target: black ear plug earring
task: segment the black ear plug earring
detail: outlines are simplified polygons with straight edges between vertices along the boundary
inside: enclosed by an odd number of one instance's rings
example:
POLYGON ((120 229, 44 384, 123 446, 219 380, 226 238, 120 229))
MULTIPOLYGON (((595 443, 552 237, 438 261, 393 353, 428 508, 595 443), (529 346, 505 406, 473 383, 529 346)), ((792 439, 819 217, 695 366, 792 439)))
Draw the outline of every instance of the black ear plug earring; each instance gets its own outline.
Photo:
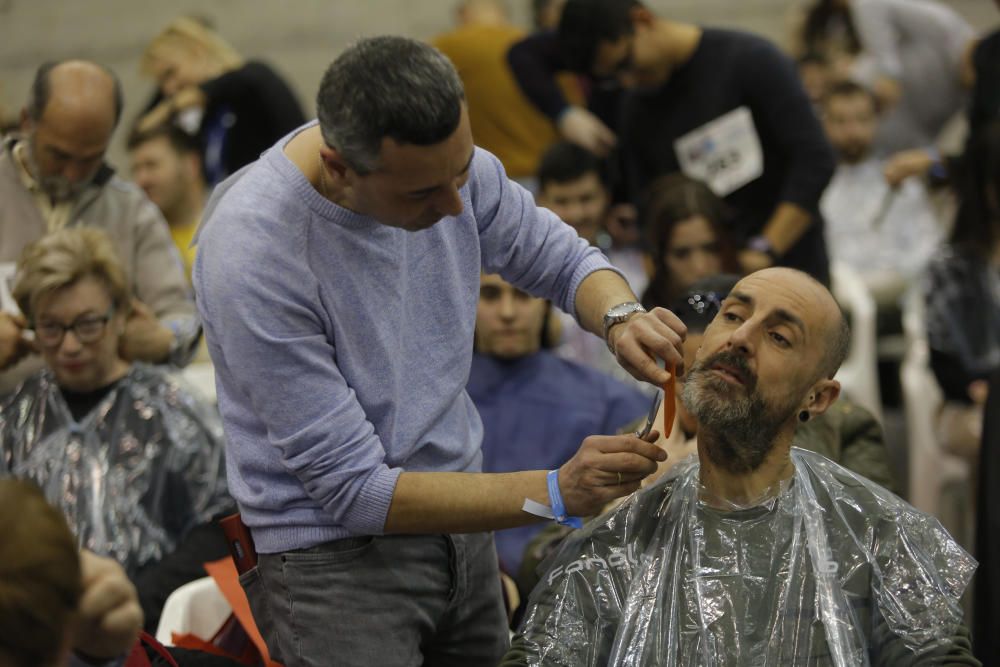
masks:
POLYGON ((804 410, 803 410, 799 413, 798 417, 800 422, 804 423, 808 421, 810 419, 810 415, 808 411, 804 410))

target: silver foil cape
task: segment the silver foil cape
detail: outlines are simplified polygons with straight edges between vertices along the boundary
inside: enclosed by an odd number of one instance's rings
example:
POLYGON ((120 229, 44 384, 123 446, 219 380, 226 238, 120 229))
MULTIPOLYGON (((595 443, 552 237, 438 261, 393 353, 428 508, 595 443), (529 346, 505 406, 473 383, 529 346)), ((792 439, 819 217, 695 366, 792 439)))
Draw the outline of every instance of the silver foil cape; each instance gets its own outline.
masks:
POLYGON ((5 401, 0 416, 0 473, 36 480, 51 502, 62 509, 83 547, 118 560, 131 576, 140 567, 168 555, 188 530, 229 506, 225 475, 221 421, 212 406, 206 405, 164 371, 136 363, 127 375, 79 422, 75 421, 53 377, 47 370, 33 376, 5 401))
POLYGON ((947 651, 963 619, 959 599, 978 565, 933 518, 919 512, 894 495, 817 454, 793 448, 794 480, 763 505, 731 511, 716 510, 703 503, 696 456, 680 464, 661 480, 573 534, 543 566, 546 573, 532 594, 521 630, 530 665, 600 666, 611 665, 733 665, 764 666, 904 664, 947 651))

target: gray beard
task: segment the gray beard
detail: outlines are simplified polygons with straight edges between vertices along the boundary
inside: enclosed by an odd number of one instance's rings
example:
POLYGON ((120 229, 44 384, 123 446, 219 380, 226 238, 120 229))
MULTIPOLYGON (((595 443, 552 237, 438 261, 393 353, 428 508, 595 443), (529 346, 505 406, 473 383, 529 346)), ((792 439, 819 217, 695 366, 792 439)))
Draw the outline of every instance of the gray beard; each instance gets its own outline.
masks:
POLYGON ((24 156, 28 167, 42 191, 49 196, 54 203, 68 201, 74 199, 80 195, 92 181, 92 178, 74 184, 61 176, 42 176, 41 171, 35 158, 33 139, 29 139, 25 144, 24 156))
MULTIPOLYGON (((751 378, 747 369, 745 377, 748 381, 743 387, 737 387, 712 374, 709 367, 721 358, 717 354, 694 366, 688 373, 681 392, 683 406, 698 420, 701 448, 713 464, 732 474, 747 474, 759 469, 774 446, 775 440, 782 427, 795 411, 795 406, 784 406, 780 409, 772 409, 757 390, 756 378, 751 378)), ((735 355, 727 355, 726 364, 738 365, 735 355)))

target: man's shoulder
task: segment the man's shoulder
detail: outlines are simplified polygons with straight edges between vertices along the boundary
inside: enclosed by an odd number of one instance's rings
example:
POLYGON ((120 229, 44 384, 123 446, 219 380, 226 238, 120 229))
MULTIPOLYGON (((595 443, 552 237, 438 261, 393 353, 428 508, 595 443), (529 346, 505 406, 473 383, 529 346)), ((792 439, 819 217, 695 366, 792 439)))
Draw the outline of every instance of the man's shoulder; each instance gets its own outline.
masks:
POLYGON ((460 27, 445 33, 440 34, 431 40, 432 45, 443 52, 451 59, 474 55, 478 52, 485 50, 489 52, 508 47, 525 36, 524 30, 516 26, 498 25, 480 25, 460 27))
POLYGON ((710 50, 724 50, 731 53, 739 53, 745 55, 764 54, 781 56, 787 58, 773 42, 765 37, 750 32, 734 29, 710 27, 705 27, 703 31, 704 46, 710 50))
POLYGON ((211 247, 217 241, 224 247, 237 243, 255 242, 257 246, 265 247, 271 244, 276 249, 289 240, 295 238, 311 218, 309 208, 286 177, 271 164, 266 156, 248 165, 216 186, 203 214, 203 221, 197 240, 199 247, 211 247))
POLYGON ((837 517, 865 521, 890 519, 906 512, 918 511, 900 498, 877 484, 816 452, 795 447, 791 453, 796 466, 798 482, 808 482, 808 492, 822 508, 838 507, 837 517))

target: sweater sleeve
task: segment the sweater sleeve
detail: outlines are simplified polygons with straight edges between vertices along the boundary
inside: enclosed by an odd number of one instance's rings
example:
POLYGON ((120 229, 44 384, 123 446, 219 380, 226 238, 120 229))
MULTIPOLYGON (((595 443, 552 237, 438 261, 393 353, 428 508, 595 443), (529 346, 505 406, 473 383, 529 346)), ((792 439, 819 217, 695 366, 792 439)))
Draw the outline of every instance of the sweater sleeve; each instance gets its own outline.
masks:
POLYGON ((831 149, 790 59, 769 43, 761 42, 743 59, 741 80, 759 132, 771 139, 763 149, 785 156, 786 167, 779 202, 795 204, 808 211, 816 211, 821 196, 835 169, 835 160, 831 149))
POLYGON ((508 61, 515 79, 527 98, 543 113, 555 121, 558 117, 569 105, 556 81, 556 74, 566 68, 559 53, 557 34, 553 31, 533 34, 514 44, 508 52, 508 61))
POLYGON ((483 270, 487 273, 499 273, 505 280, 534 295, 551 300, 563 311, 575 315, 576 291, 582 281, 593 271, 606 269, 622 274, 611 265, 599 249, 591 246, 552 212, 536 205, 530 192, 508 179, 499 160, 479 148, 473 164, 469 192, 480 235, 483 270))

